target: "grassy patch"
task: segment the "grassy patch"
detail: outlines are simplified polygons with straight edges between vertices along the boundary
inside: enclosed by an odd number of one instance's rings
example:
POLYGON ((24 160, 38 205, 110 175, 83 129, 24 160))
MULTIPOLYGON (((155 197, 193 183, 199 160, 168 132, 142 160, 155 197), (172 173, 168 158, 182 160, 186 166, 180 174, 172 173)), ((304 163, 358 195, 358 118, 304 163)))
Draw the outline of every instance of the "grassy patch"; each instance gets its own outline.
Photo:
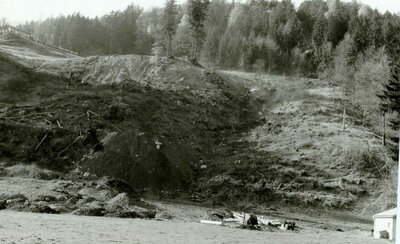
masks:
POLYGON ((5 169, 7 176, 11 177, 28 178, 46 180, 56 179, 60 177, 60 174, 50 170, 44 169, 41 168, 34 164, 29 165, 25 164, 19 164, 12 166, 5 169))

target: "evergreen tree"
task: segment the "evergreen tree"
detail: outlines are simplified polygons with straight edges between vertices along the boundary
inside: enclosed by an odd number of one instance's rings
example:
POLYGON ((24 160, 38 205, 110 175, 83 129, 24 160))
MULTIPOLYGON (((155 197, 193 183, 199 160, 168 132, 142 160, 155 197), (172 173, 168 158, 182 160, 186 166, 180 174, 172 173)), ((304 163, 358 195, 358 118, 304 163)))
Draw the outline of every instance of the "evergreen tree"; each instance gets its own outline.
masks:
POLYGON ((324 59, 322 50, 322 46, 327 42, 326 31, 326 19, 322 13, 321 13, 316 20, 316 21, 313 28, 312 37, 312 43, 314 55, 314 61, 316 65, 317 66, 321 64, 324 59))
POLYGON ((253 65, 259 57, 259 55, 260 53, 258 48, 254 41, 254 38, 251 37, 245 44, 244 47, 244 51, 242 59, 242 67, 246 70, 252 71, 252 67, 253 65))
POLYGON ((397 119, 391 121, 390 126, 395 130, 400 130, 400 68, 398 64, 392 66, 391 75, 388 83, 384 84, 383 92, 377 96, 382 100, 381 105, 381 111, 386 112, 393 113, 397 115, 397 119))
MULTIPOLYGON (((384 84, 384 89, 383 87, 382 93, 378 94, 378 96, 381 100, 381 105, 380 107, 384 117, 386 113, 390 113, 395 116, 389 121, 389 125, 393 130, 398 131, 400 130, 400 69, 398 65, 392 65, 392 70, 390 79, 388 83, 384 84)), ((398 160, 398 153, 397 155, 398 146, 386 145, 392 150, 395 160, 398 160)), ((400 143, 400 138, 396 137, 390 139, 393 141, 400 143)), ((385 143, 386 134, 384 129, 383 132, 383 143, 385 143)))
POLYGON ((173 38, 176 33, 177 27, 177 13, 178 15, 176 1, 174 0, 167 0, 166 5, 164 10, 163 23, 163 33, 164 35, 167 40, 167 57, 172 57, 172 44, 173 38))
POLYGON ((192 50, 192 54, 191 59, 196 60, 205 36, 204 26, 204 22, 207 17, 207 12, 210 1, 208 0, 188 0, 188 8, 189 24, 190 32, 194 42, 192 50))
POLYGON ((327 20, 327 40, 332 43, 334 47, 344 38, 344 36, 348 29, 348 25, 347 20, 343 6, 339 0, 330 0, 332 1, 328 1, 328 8, 329 6, 328 12, 324 13, 327 20))

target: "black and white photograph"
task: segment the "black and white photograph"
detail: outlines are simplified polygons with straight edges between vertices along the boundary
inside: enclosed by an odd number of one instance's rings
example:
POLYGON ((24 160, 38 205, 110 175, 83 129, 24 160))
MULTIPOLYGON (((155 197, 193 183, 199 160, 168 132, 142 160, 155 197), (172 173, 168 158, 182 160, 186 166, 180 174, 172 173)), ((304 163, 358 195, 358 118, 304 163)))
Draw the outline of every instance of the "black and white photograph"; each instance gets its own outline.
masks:
POLYGON ((400 243, 400 221, 396 220, 400 199, 400 0, 0 0, 0 244, 104 244, 113 243, 136 244, 229 244, 234 243, 299 244, 314 243, 379 244, 400 243))

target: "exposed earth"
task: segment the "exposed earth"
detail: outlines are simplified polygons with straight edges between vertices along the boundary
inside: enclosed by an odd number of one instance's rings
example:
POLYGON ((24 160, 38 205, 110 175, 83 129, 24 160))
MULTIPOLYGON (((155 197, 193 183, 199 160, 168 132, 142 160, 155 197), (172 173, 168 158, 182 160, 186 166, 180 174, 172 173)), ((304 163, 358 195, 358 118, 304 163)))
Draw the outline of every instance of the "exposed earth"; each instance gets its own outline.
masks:
POLYGON ((7 234, 0 241, 9 242, 14 241, 31 242, 41 237, 44 242, 63 241, 63 235, 79 227, 73 222, 81 221, 84 228, 75 238, 91 238, 100 232, 106 236, 94 242, 121 241, 154 242, 166 234, 174 243, 201 238, 207 242, 241 242, 239 238, 263 242, 267 239, 290 244, 294 239, 308 243, 323 240, 335 240, 339 243, 374 243, 370 234, 372 213, 392 207, 395 195, 386 188, 388 154, 374 128, 362 125, 357 107, 351 104, 343 89, 326 80, 262 75, 232 71, 208 70, 183 59, 170 59, 133 55, 83 58, 38 44, 17 35, 0 37, 0 206, 2 218, 9 217, 14 221, 0 226, 7 234), (209 218, 205 211, 199 210, 202 216, 180 218, 181 212, 192 212, 199 208, 188 205, 189 210, 174 211, 178 208, 163 208, 158 200, 181 202, 214 208, 228 208, 240 211, 265 213, 272 209, 284 214, 283 219, 293 219, 294 213, 321 219, 317 221, 300 221, 300 233, 260 232, 201 225, 197 217, 209 218), (167 213, 175 220, 162 222, 137 220, 97 219, 68 215, 55 216, 8 212, 8 210, 44 213, 123 217, 128 218, 154 218, 167 213), (15 241, 13 224, 25 229, 29 219, 36 229, 15 241), (47 229, 48 221, 57 221, 68 229, 47 229), (342 131, 342 114, 346 106, 346 130, 342 131), (105 233, 100 231, 115 225, 123 228, 105 233), (159 231, 157 235, 150 234, 155 230, 159 231))

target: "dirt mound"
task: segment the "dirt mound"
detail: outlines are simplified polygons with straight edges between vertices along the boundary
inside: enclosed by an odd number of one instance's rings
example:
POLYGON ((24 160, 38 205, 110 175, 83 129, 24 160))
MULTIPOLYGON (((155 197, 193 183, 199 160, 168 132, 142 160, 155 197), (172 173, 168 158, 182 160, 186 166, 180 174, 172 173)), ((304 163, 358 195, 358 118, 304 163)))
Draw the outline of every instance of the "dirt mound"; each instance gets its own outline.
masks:
POLYGON ((40 72, 44 72, 85 83, 94 84, 109 84, 134 83, 162 90, 184 91, 199 96, 208 98, 217 94, 223 89, 232 91, 236 90, 237 93, 242 93, 246 91, 239 85, 225 80, 218 77, 211 78, 209 72, 199 66, 195 66, 186 61, 178 59, 155 58, 155 57, 132 55, 115 56, 97 56, 85 58, 52 60, 48 61, 44 60, 30 63, 31 67, 40 72))
MULTIPOLYGON (((201 160, 208 158, 209 151, 219 144, 224 136, 245 130, 258 120, 257 106, 245 88, 221 77, 213 72, 209 72, 178 60, 174 61, 163 60, 153 63, 148 57, 130 56, 117 57, 95 57, 96 62, 92 65, 84 63, 91 59, 67 60, 72 65, 62 65, 57 67, 73 68, 75 64, 85 71, 75 78, 73 70, 70 79, 56 77, 50 74, 38 73, 22 66, 14 67, 11 59, 3 61, 12 67, 5 73, 21 76, 26 72, 26 83, 32 82, 31 77, 38 77, 39 83, 32 83, 32 88, 25 92, 23 104, 13 105, 4 97, 5 105, 0 116, 2 135, 2 159, 9 162, 35 163, 41 166, 57 170, 68 169, 82 163, 90 172, 117 177, 125 180, 136 188, 152 188, 156 190, 175 188, 188 188, 201 164, 201 160), (118 78, 122 67, 130 67, 132 78, 118 78), (121 65, 115 65, 115 75, 110 70, 109 63, 119 59, 121 65), (75 81, 92 77, 89 84, 75 81), (184 81, 180 79, 182 75, 189 77, 184 81), (38 89, 48 92, 45 96, 38 89), (54 78, 54 82, 43 82, 49 80, 54 78), (137 77, 138 81, 132 81, 133 77, 137 77), (86 76, 88 71, 92 76, 86 76), (96 83, 99 79, 104 81, 96 83)), ((63 71, 54 72, 63 75, 63 71)))
POLYGON ((95 154, 89 162, 89 168, 93 171, 102 174, 112 175, 116 177, 124 179, 133 186, 139 188, 150 187, 156 189, 169 189, 179 187, 189 187, 192 179, 192 171, 191 164, 197 160, 195 157, 196 153, 190 146, 183 142, 174 141, 174 138, 165 138, 145 133, 130 131, 126 131, 122 134, 119 134, 110 139, 105 146, 105 149, 95 154))

